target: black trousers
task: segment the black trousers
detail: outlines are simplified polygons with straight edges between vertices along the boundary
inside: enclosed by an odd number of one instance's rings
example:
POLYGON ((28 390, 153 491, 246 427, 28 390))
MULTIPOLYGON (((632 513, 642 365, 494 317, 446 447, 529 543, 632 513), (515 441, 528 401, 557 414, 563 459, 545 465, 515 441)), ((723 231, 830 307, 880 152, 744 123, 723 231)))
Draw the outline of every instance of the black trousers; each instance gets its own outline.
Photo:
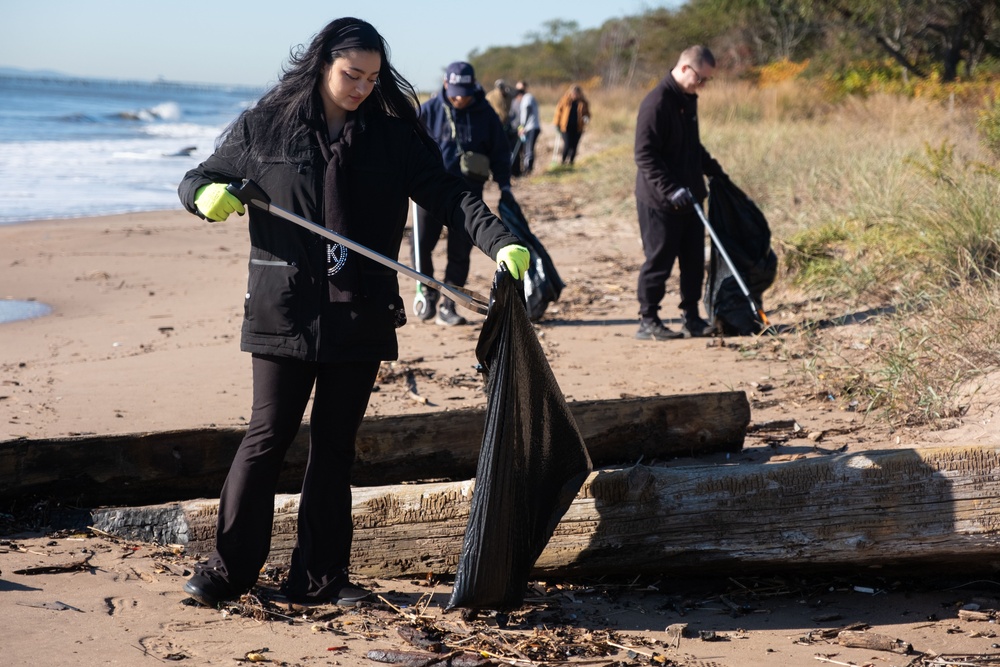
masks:
POLYGON ((525 131, 521 157, 522 159, 522 173, 527 174, 532 172, 535 161, 535 151, 537 139, 541 131, 540 129, 531 130, 525 131))
POLYGON ((320 363, 253 354, 253 404, 250 424, 232 463, 221 493, 215 551, 205 565, 224 577, 234 591, 245 592, 253 586, 270 550, 275 494, 284 456, 298 432, 306 406, 315 386, 311 415, 309 453, 302 485, 298 513, 297 540, 293 552, 287 586, 290 594, 322 600, 344 582, 349 564, 352 533, 350 476, 355 454, 355 437, 364 415, 379 366, 379 361, 320 363))
POLYGON ((579 142, 581 138, 582 134, 574 129, 569 129, 562 133, 563 145, 562 149, 561 164, 573 164, 575 159, 579 142))
MULTIPOLYGON (((448 226, 447 261, 442 282, 462 287, 466 284, 470 270, 473 241, 464 227, 457 229, 448 226)), ((438 242, 445 223, 428 211, 418 206, 416 210, 418 236, 420 252, 419 264, 414 256, 415 265, 421 273, 434 277, 432 253, 438 242)), ((415 251, 415 246, 411 246, 411 251, 415 251)), ((482 190, 477 193, 482 197, 482 190)))
POLYGON ((680 310, 686 314, 697 315, 703 286, 705 265, 705 235, 703 225, 693 208, 688 212, 666 212, 637 201, 637 212, 645 260, 639 271, 637 292, 640 318, 657 316, 675 260, 678 264, 680 275, 680 310))

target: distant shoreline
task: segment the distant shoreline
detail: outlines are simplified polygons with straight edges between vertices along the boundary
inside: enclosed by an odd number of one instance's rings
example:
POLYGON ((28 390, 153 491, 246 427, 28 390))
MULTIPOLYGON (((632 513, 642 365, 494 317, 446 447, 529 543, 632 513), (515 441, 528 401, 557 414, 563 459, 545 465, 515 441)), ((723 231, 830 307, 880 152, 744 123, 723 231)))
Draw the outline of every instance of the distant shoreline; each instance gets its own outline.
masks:
POLYGON ((86 85, 90 84, 113 85, 126 87, 137 86, 160 86, 174 88, 185 88, 205 90, 221 90, 229 92, 236 92, 243 91, 258 96, 266 90, 269 84, 258 86, 243 84, 197 82, 176 81, 161 78, 152 80, 107 78, 73 75, 51 70, 27 70, 9 67, 0 67, 0 80, 26 80, 58 83, 64 85, 68 83, 86 85))
POLYGON ((56 223, 97 218, 109 218, 137 214, 146 214, 185 210, 178 200, 177 206, 162 206, 138 208, 130 210, 108 211, 93 213, 86 213, 78 215, 67 215, 49 216, 19 220, 5 221, 0 219, 0 228, 11 227, 42 223, 56 223))

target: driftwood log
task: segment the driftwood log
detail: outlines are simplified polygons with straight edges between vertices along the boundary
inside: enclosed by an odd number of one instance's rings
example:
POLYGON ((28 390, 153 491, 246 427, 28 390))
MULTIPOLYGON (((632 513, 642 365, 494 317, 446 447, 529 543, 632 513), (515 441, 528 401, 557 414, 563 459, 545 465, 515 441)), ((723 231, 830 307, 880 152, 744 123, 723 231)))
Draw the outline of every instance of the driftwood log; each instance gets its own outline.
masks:
POLYGON ((847 647, 886 651, 904 654, 912 653, 912 645, 902 640, 880 634, 863 631, 848 631, 839 632, 837 639, 840 645, 847 647))
MULTIPOLYGON (((217 496, 245 429, 223 428, 122 435, 0 442, 0 509, 21 499, 38 496, 83 507, 114 504, 146 504, 217 496)), ((685 395, 641 397, 569 403, 595 465, 626 464, 719 452, 738 452, 742 447, 750 419, 749 403, 744 392, 721 392, 685 395)), ((460 480, 474 476, 483 433, 484 409, 476 408, 421 414, 365 418, 359 433, 353 479, 357 486, 395 484, 409 481, 460 480)), ((307 455, 309 430, 305 425, 287 455, 278 491, 282 493, 298 492, 307 455)))
MULTIPOLYGON (((729 571, 734 572, 885 565, 929 566, 954 563, 988 566, 1000 559, 1000 447, 949 447, 888 450, 826 456, 783 463, 740 463, 719 466, 633 467, 595 470, 590 475, 535 565, 535 575, 592 575, 729 571)), ((472 481, 355 489, 352 570, 359 574, 384 577, 455 573, 474 486, 472 481)), ((95 528, 137 540, 185 544, 194 555, 211 551, 218 505, 217 500, 201 500, 150 507, 98 509, 92 513, 95 528)), ((276 498, 271 561, 287 564, 294 541, 298 495, 276 498)))

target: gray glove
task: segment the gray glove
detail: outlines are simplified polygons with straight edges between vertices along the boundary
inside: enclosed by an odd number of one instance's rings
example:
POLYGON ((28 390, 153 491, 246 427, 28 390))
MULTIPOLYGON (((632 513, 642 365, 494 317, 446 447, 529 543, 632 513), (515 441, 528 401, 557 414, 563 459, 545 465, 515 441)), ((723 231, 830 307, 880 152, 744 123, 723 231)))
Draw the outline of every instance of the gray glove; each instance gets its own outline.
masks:
POLYGON ((680 188, 668 196, 675 209, 678 209, 691 206, 694 202, 693 198, 690 192, 687 188, 680 188))

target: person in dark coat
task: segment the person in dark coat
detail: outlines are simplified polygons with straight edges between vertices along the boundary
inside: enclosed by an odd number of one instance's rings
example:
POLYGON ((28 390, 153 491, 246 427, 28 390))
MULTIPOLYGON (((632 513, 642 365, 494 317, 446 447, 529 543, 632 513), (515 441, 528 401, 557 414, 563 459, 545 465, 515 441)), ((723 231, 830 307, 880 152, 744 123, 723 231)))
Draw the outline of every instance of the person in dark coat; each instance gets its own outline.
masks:
POLYGON ((636 339, 657 340, 705 335, 709 325, 699 314, 698 303, 701 297, 705 269, 704 226, 693 207, 695 202, 703 202, 707 194, 705 177, 725 176, 720 165, 701 144, 697 114, 697 91, 710 80, 715 71, 715 58, 706 46, 693 46, 682 52, 675 66, 641 102, 638 113, 634 153, 637 170, 635 191, 638 217, 645 259, 638 276, 638 295, 640 323, 636 339), (680 308, 683 319, 682 332, 674 331, 664 325, 658 313, 675 260, 680 267, 680 308))
MULTIPOLYGON (((253 405, 247 432, 237 451, 221 493, 215 550, 184 585, 185 592, 210 607, 241 596, 253 587, 270 551, 274 496, 284 456, 297 433, 311 394, 310 449, 300 495, 297 538, 283 592, 290 602, 354 604, 370 594, 350 582, 348 572, 352 533, 350 481, 356 438, 381 361, 398 358, 395 329, 406 321, 395 272, 255 206, 249 210, 250 258, 240 349, 252 353, 253 405)), ((416 93, 388 62, 385 41, 372 25, 354 18, 342 18, 325 25, 307 48, 295 53, 279 82, 229 126, 214 154, 183 177, 178 193, 187 211, 214 222, 246 209, 225 187, 246 178, 255 180, 277 206, 325 226, 384 255, 396 257, 403 237, 409 197, 469 234, 477 246, 520 276, 527 268, 528 252, 465 183, 444 170, 440 155, 418 120, 416 93)))
MULTIPOLYGON (((502 122, 486 99, 485 93, 476 81, 473 67, 467 62, 454 62, 447 67, 442 89, 421 106, 420 116, 431 138, 437 143, 447 170, 465 181, 467 187, 481 197, 490 174, 502 192, 510 192, 510 150, 502 122), (478 169, 470 161, 470 153, 478 157, 478 169)), ((418 204, 416 213, 419 254, 418 269, 428 275, 433 275, 432 253, 444 227, 448 226, 447 261, 442 282, 461 287, 465 286, 469 273, 472 241, 463 226, 456 226, 418 204)), ((454 301, 445 297, 437 307, 438 292, 421 285, 426 305, 418 316, 426 321, 436 316, 436 323, 448 326, 466 324, 466 319, 456 312, 454 301)))

